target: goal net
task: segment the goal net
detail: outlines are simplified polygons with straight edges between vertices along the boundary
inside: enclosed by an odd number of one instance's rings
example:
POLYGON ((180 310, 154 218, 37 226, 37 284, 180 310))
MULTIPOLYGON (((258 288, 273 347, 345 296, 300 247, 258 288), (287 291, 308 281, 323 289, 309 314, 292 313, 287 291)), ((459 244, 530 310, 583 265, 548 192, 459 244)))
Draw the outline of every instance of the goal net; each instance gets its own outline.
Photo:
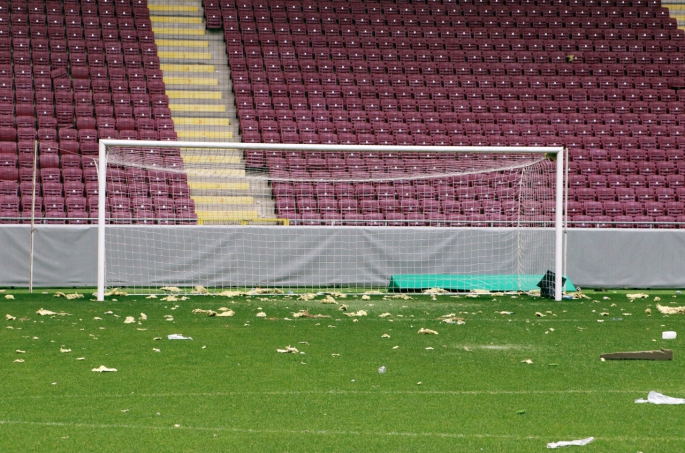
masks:
POLYGON ((161 287, 172 286, 191 293, 200 285, 212 293, 227 290, 294 293, 305 292, 419 291, 436 287, 454 291, 485 290, 532 290, 549 269, 561 279, 562 148, 526 148, 338 145, 168 142, 102 140, 100 146, 98 207, 99 230, 98 289, 101 297, 106 287, 125 288, 131 294, 157 293, 161 287))

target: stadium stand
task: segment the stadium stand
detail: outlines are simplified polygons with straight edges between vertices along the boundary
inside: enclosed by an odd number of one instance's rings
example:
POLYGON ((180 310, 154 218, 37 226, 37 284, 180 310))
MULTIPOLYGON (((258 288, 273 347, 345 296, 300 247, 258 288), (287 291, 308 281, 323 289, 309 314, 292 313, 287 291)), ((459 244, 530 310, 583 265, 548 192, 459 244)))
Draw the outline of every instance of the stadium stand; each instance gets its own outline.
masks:
MULTIPOLYGON (((34 141, 39 141, 34 213, 40 223, 97 223, 97 175, 95 164, 99 138, 176 140, 173 122, 164 116, 168 104, 146 0, 55 1, 0 0, 0 223, 26 223, 30 220, 33 192, 34 141)), ((116 223, 142 223, 195 223, 196 216, 184 174, 169 174, 157 171, 112 171, 107 175, 108 199, 108 216, 116 223)), ((131 150, 141 162, 153 166, 179 164, 179 149, 159 148, 143 152, 131 150)))
MULTIPOLYGON (((453 1, 326 1, 204 0, 207 28, 223 28, 243 141, 297 143, 498 145, 563 146, 569 147, 569 218, 573 226, 628 227, 673 227, 684 220, 685 137, 680 123, 685 107, 685 34, 658 0, 534 0, 457 2, 453 1)), ((384 187, 394 195, 362 197, 362 185, 317 183, 306 189, 290 183, 274 184, 277 216, 316 223, 322 219, 344 219, 371 224, 424 224, 434 216, 453 214, 479 225, 485 216, 506 216, 504 199, 484 200, 470 184, 457 187, 450 181, 448 191, 424 198, 413 195, 403 198, 400 187, 384 187)), ((371 171, 374 159, 396 159, 398 164, 409 168, 411 160, 377 154, 364 156, 340 155, 323 159, 313 154, 248 152, 246 158, 248 167, 266 168, 272 173, 296 170, 315 177, 371 171)))

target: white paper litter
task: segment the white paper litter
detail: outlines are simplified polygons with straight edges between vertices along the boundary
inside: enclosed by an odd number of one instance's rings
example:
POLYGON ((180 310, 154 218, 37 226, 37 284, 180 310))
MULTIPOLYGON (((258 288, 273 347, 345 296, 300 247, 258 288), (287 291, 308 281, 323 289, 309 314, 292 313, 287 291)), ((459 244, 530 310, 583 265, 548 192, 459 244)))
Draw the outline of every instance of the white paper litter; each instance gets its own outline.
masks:
POLYGON ((685 306, 675 307, 673 307, 663 306, 659 304, 655 304, 659 312, 663 314, 685 314, 685 306))
POLYGON ((667 340, 669 340, 676 339, 677 335, 678 334, 674 331, 665 331, 663 332, 662 333, 662 339, 667 340))
POLYGON ((165 287, 161 287, 160 290, 170 292, 180 293, 181 291, 181 289, 177 287, 173 286, 163 286, 165 287))
POLYGON ((324 299, 321 300, 321 303, 324 304, 338 304, 338 303, 331 295, 327 295, 324 299))
POLYGON ((430 329, 422 328, 417 332, 420 334, 427 334, 438 335, 438 332, 430 329))
POLYGON ((257 317, 261 317, 259 318, 266 317, 267 317, 266 313, 262 311, 262 312, 257 313, 256 316, 257 317))
POLYGON ((5 299, 11 299, 11 300, 15 299, 13 295, 7 294, 9 295, 5 295, 5 299))
POLYGON ((140 313, 140 315, 139 320, 143 321, 148 319, 146 314, 144 313, 140 313))
POLYGON ((567 441, 552 442, 547 444, 547 448, 553 449, 561 447, 570 446, 583 446, 588 444, 594 441, 594 437, 587 437, 589 438, 581 439, 577 440, 567 441))
POLYGON ((51 316, 55 315, 62 316, 70 316, 70 314, 63 312, 59 312, 59 313, 48 310, 41 308, 36 313, 42 316, 51 316))
POLYGON ((91 369, 94 372, 101 372, 99 373, 106 372, 117 372, 118 370, 114 368, 109 368, 103 365, 99 366, 101 367, 91 369))
POLYGON ((7 321, 11 321, 16 320, 16 317, 9 314, 6 314, 6 319, 7 321))
POLYGON ((646 400, 644 399, 636 399, 634 403, 645 403, 670 405, 674 405, 685 404, 685 399, 681 398, 676 398, 667 396, 662 394, 655 391, 650 391, 646 400))
POLYGON ((299 352, 298 349, 289 345, 284 349, 277 349, 277 352, 280 353, 292 353, 294 354, 299 352))
POLYGON ((70 353, 72 350, 69 348, 60 347, 60 352, 63 353, 70 353))
POLYGON ((349 317, 357 317, 366 316, 369 314, 364 310, 360 310, 356 312, 344 313, 344 314, 349 317))
POLYGON ((136 322, 135 318, 132 316, 127 316, 125 319, 124 324, 131 324, 136 322))
POLYGON ((193 340, 193 338, 191 337, 186 337, 181 334, 171 334, 167 336, 169 340, 193 340))

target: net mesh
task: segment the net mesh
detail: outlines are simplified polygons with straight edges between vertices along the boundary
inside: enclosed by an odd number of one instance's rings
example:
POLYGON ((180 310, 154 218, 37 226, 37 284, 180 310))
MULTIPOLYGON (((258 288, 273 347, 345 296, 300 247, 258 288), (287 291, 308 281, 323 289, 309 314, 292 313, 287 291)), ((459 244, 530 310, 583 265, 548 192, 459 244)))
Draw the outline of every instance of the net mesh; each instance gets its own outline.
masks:
POLYGON ((189 289, 200 284, 214 292, 229 288, 293 291, 421 289, 438 285, 457 290, 482 289, 530 289, 554 263, 555 164, 540 153, 509 154, 480 152, 420 152, 260 151, 263 165, 255 165, 253 152, 233 149, 229 143, 224 150, 197 147, 161 148, 134 146, 108 148, 107 191, 108 219, 106 231, 106 280, 109 287, 127 287, 131 293, 149 294, 166 285, 189 289))

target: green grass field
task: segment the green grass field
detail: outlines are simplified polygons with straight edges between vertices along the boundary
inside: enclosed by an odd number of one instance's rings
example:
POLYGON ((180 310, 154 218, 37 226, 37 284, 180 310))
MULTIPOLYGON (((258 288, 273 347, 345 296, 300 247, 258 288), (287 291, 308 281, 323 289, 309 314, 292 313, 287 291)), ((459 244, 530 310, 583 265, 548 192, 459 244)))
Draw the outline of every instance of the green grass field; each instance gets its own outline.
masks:
POLYGON ((683 452, 685 407, 633 403, 653 389, 674 397, 685 397, 683 342, 685 315, 659 315, 654 297, 661 297, 661 305, 685 305, 685 296, 672 291, 647 291, 651 298, 630 302, 623 291, 588 292, 589 300, 548 301, 526 296, 441 296, 411 295, 412 300, 350 297, 337 300, 353 311, 366 310, 369 316, 347 317, 337 306, 279 296, 227 297, 195 296, 177 303, 133 296, 108 298, 106 302, 90 301, 90 290, 85 299, 68 300, 45 294, 8 289, 0 295, 2 327, 0 331, 0 449, 4 452, 149 451, 275 451, 300 452, 331 451, 436 452, 441 451, 540 452, 548 442, 596 437, 588 446, 568 448, 584 452, 683 452), (662 346, 675 350, 673 362, 599 361, 600 352, 657 349, 662 346), (196 308, 216 310, 224 306, 236 311, 234 317, 210 317, 190 312, 196 308), (441 323, 437 318, 452 312, 465 319, 464 325, 441 323), (293 318, 293 313, 303 309, 332 318, 293 318), (66 316, 39 316, 36 311, 41 308, 70 314, 66 316), (663 330, 677 330, 678 340, 660 340, 663 330), (166 336, 175 333, 193 337, 193 341, 170 341, 166 336), (103 365, 119 369, 112 373, 95 373, 90 370, 103 365), (303 353, 281 354, 275 350, 291 345, 303 353), (145 312, 147 320, 125 325, 127 315, 138 319, 145 312), (435 329, 439 335, 419 335, 419 328, 435 329), (5 322, 5 314, 17 317, 5 322))

